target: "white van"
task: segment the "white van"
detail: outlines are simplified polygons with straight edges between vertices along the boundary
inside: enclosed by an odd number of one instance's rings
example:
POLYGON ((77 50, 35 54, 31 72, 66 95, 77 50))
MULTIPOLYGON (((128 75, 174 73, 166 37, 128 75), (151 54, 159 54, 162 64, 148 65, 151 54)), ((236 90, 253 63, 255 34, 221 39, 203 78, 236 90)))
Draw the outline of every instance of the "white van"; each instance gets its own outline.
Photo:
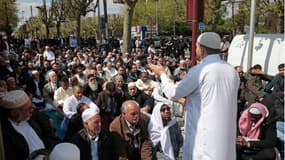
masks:
MULTIPOLYGON (((278 65, 282 63, 285 63, 285 50, 284 35, 282 34, 255 34, 254 39, 253 49, 252 62, 252 66, 256 64, 260 64, 263 68, 264 72, 270 75, 276 75, 278 72, 278 65)), ((232 41, 228 51, 228 57, 227 61, 234 66, 242 66, 245 73, 249 69, 247 68, 248 56, 249 35, 236 35, 232 41)))

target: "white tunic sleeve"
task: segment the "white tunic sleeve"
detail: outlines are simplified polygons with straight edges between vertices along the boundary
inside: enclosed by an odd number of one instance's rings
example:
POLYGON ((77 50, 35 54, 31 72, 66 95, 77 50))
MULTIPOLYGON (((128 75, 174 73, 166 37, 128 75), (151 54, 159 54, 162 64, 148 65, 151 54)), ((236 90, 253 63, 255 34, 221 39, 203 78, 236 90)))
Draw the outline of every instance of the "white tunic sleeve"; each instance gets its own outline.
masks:
POLYGON ((197 84, 199 84, 197 80, 199 79, 195 78, 192 77, 195 77, 195 72, 191 72, 189 71, 185 78, 179 82, 180 83, 175 84, 168 78, 166 74, 162 74, 160 77, 162 82, 161 86, 163 91, 168 98, 175 101, 181 98, 185 97, 191 93, 200 85, 197 84))

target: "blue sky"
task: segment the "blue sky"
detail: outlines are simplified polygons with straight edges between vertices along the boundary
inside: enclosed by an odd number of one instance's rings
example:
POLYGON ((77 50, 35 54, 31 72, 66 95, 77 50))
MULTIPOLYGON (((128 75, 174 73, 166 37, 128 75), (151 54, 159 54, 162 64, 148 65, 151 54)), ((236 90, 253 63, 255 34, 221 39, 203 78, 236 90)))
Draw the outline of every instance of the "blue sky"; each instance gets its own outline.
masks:
MULTIPOLYGON (((34 17, 37 13, 37 9, 34 7, 39 6, 40 6, 43 4, 43 0, 17 0, 16 2, 18 10, 18 13, 17 13, 20 20, 20 23, 23 22, 28 19, 31 15, 30 6, 32 6, 33 13, 34 17)), ((108 8, 107 6, 108 12, 109 13, 119 13, 121 9, 121 5, 117 4, 113 4, 112 0, 107 0, 108 8)), ((100 8, 102 15, 103 13, 103 0, 100 0, 100 8)), ((49 6, 51 1, 52 0, 46 0, 47 5, 49 6)), ((93 15, 92 13, 91 15, 93 15)))

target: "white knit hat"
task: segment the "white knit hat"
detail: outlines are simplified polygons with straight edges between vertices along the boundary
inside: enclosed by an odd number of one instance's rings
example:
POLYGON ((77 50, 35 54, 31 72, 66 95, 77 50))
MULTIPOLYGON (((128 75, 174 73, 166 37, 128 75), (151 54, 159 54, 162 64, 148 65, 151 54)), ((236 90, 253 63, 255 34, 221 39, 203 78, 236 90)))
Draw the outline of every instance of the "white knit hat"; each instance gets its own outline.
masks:
POLYGON ((14 109, 19 108, 21 107, 29 101, 30 101, 30 97, 22 90, 12 90, 14 91, 7 92, 2 98, 0 105, 1 107, 9 109, 14 109))
POLYGON ((217 33, 213 32, 205 32, 200 35, 199 36, 197 40, 198 43, 206 47, 213 49, 220 49, 221 39, 219 35, 217 33))
POLYGON ((39 71, 37 70, 33 70, 32 73, 32 75, 39 73, 39 71))
POLYGON ((80 160, 80 152, 79 148, 75 145, 71 143, 60 143, 55 146, 50 154, 49 159, 52 160, 80 160))
POLYGON ((83 111, 81 117, 82 115, 82 119, 84 123, 85 122, 94 116, 100 113, 99 112, 99 111, 94 108, 89 108, 83 111))
POLYGON ((260 115, 261 113, 262 112, 258 109, 254 107, 249 109, 249 113, 250 113, 254 115, 260 115))
POLYGON ((128 88, 131 87, 135 87, 136 85, 136 83, 135 82, 131 82, 128 84, 128 88))

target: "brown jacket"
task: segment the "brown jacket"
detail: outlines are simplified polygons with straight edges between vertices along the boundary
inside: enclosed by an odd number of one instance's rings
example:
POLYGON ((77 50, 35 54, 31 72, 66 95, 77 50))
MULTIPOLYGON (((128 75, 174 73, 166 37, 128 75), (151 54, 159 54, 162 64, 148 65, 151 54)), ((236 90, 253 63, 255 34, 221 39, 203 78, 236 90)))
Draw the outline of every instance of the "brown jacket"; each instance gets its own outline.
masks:
POLYGON ((113 137, 114 142, 116 151, 119 156, 118 160, 152 160, 152 143, 149 137, 149 135, 147 129, 147 121, 143 118, 142 117, 136 126, 135 131, 135 136, 133 136, 127 125, 127 124, 123 117, 120 115, 114 119, 110 125, 110 131, 113 137), (135 151, 134 145, 134 137, 137 137, 138 145, 139 150, 137 154, 135 151))

